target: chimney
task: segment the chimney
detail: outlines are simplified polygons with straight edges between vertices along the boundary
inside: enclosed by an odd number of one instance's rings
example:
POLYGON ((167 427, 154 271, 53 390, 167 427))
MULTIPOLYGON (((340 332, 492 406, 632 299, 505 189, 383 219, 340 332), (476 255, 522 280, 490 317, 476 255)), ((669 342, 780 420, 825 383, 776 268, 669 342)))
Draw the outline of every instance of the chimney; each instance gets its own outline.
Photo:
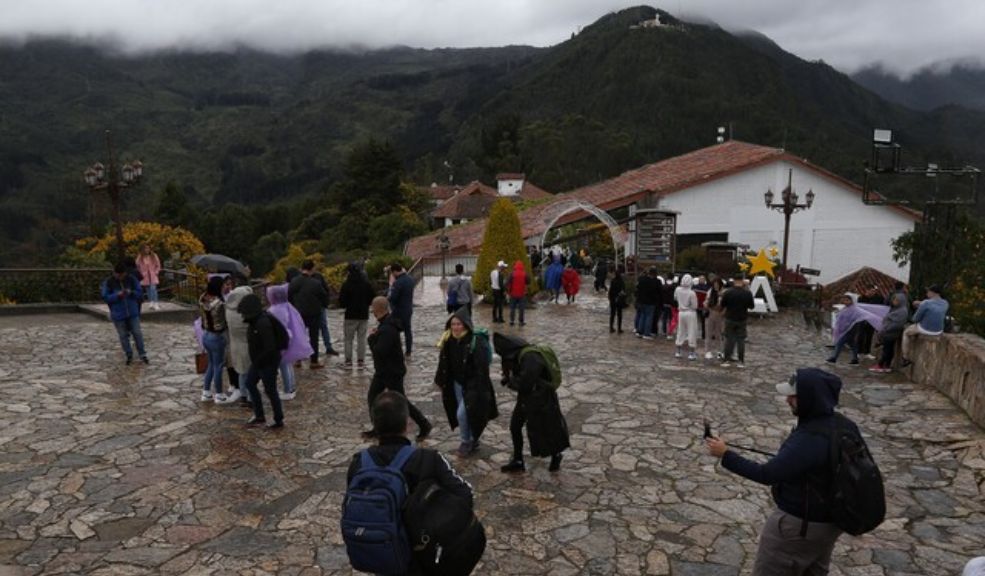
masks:
POLYGON ((525 174, 519 173, 501 173, 496 176, 497 184, 497 195, 504 197, 518 197, 524 185, 525 178, 525 174))

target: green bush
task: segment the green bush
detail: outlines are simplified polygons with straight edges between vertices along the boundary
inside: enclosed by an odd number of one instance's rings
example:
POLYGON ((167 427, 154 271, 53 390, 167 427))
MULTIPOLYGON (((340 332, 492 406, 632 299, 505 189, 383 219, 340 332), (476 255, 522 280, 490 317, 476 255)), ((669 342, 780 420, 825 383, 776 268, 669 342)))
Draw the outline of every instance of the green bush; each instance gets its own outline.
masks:
POLYGON ((527 295, 536 294, 539 289, 538 279, 533 276, 530 260, 524 244, 521 227, 516 206, 509 199, 499 198, 491 208, 473 281, 474 291, 491 296, 490 273, 501 259, 508 264, 508 270, 512 270, 514 261, 522 260, 526 272, 532 276, 527 295))

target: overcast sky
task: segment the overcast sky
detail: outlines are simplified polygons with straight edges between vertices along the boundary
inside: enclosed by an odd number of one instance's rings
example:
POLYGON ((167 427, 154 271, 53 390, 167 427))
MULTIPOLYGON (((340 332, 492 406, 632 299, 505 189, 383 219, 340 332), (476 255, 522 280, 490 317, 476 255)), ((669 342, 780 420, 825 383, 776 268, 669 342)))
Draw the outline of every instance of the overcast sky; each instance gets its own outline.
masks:
MULTIPOLYGON (((572 32, 609 12, 637 4, 641 2, 604 0, 0 0, 0 38, 20 41, 33 36, 62 36, 90 40, 114 39, 130 50, 151 50, 175 47, 192 50, 226 49, 241 44, 281 52, 339 45, 381 46, 399 44, 421 47, 499 46, 509 44, 551 45, 566 40, 572 32)), ((847 72, 872 62, 883 62, 891 69, 904 73, 940 60, 985 56, 985 0, 668 0, 649 4, 677 15, 702 15, 730 29, 752 29, 766 34, 787 50, 809 60, 821 59, 847 72)))

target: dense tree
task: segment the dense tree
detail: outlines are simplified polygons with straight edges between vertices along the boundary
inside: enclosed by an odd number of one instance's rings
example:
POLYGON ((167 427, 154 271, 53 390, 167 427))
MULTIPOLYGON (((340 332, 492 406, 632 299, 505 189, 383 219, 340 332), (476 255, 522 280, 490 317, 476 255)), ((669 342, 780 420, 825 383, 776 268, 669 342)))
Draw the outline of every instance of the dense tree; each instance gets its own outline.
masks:
MULTIPOLYGON (((530 259, 525 246, 517 210, 513 202, 505 198, 500 198, 491 207, 473 282, 476 292, 490 294, 490 273, 500 260, 506 261, 511 271, 516 260, 522 261, 528 274, 532 271, 530 259)), ((536 294, 538 282, 532 277, 529 289, 530 294, 536 294)))

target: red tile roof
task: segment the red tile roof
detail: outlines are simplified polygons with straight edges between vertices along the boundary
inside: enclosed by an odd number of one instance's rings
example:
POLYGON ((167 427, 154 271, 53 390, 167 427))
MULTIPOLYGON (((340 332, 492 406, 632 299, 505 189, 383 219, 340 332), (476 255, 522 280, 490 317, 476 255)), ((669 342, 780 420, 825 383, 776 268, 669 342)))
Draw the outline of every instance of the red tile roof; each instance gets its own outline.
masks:
POLYGON ((519 194, 519 196, 524 200, 537 200, 554 196, 554 195, 525 180, 519 194))
POLYGON ((525 180, 525 173, 500 173, 496 175, 496 181, 505 180, 525 180))
POLYGON ((473 181, 462 189, 454 196, 445 202, 432 213, 433 218, 469 219, 470 220, 485 217, 498 196, 496 190, 477 181, 473 181))
MULTIPOLYGON (((553 205, 571 199, 586 201, 606 211, 634 203, 650 193, 663 196, 755 167, 778 161, 794 163, 858 192, 861 197, 861 188, 856 184, 780 149, 732 140, 631 170, 611 179, 554 196, 552 201, 528 208, 520 213, 521 225, 525 238, 542 234, 550 223, 540 217, 553 205)), ((465 253, 478 252, 484 232, 485 221, 475 221, 463 226, 449 234, 453 252, 465 253)), ((435 247, 437 234, 433 233, 408 241, 404 252, 414 259, 438 253, 435 247)), ((566 217, 565 222, 583 218, 584 214, 579 213, 566 217)), ((917 220, 912 211, 890 206, 917 220)))
POLYGON ((455 196, 462 187, 458 185, 439 185, 435 183, 429 186, 418 186, 418 190, 429 195, 434 201, 443 202, 455 196))
POLYGON ((884 297, 893 293, 897 279, 871 267, 863 267, 853 272, 848 274, 824 286, 823 291, 823 301, 826 306, 838 301, 841 296, 847 292, 863 295, 875 286, 884 297))

